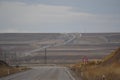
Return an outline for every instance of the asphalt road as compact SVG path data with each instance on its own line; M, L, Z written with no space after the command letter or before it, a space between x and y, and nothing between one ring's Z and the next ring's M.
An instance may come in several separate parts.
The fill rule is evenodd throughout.
M43 67L33 67L33 69L23 72L22 72L5 77L1 78L0 79L1 80L75 80L75 78L74 78L66 67L62 67L50 66L45 66Z
M25 53L27 57L27 55L32 55L32 53L39 51L43 49L51 47L55 47L65 45L69 43L75 39L76 37L74 34L66 34L66 37L69 37L71 35L72 37L68 39L69 40L62 42L64 43L59 43L51 45L48 45L35 49Z

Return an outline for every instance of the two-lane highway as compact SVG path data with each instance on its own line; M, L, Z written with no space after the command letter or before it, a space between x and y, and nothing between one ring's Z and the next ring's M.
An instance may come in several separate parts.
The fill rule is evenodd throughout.
M33 53L41 50L47 48L60 46L65 45L69 43L75 39L76 37L76 35L72 34L70 34L66 33L65 36L66 38L67 36L68 40L66 40L62 43L56 43L52 45L48 45L41 47L38 48L25 53L26 57L28 55L33 55Z
M33 67L33 69L23 72L11 75L6 77L0 78L0 80L75 80L73 76L71 75L69 71L66 67L62 67L50 66L44 66L42 67Z

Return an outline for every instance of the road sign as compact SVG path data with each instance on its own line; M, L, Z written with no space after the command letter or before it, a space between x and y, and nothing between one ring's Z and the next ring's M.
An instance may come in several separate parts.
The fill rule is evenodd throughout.
M88 63L88 59L87 56L84 56L82 60L83 63L86 64Z

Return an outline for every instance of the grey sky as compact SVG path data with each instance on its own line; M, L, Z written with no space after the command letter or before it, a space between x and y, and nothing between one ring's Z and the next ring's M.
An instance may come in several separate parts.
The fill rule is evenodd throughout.
M120 32L120 0L0 0L0 33L13 32L56 32Z

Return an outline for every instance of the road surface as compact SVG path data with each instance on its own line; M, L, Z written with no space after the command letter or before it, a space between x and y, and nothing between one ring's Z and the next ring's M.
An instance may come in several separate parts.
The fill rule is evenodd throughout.
M2 78L0 78L0 80L75 80L74 76L73 78L69 71L66 67L62 67L50 66L46 66L44 67L34 67L33 69L23 72L22 72L15 74Z
M68 40L63 42L64 43L59 43L52 45L48 45L41 47L38 48L25 53L26 57L28 55L32 55L33 53L41 50L47 48L60 46L65 45L69 43L75 39L77 37L73 34L68 34L68 33L64 36L68 37ZM71 36L73 37L70 37Z

